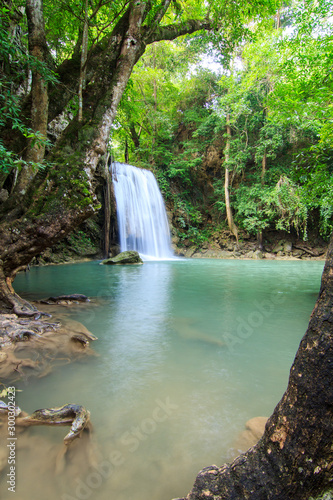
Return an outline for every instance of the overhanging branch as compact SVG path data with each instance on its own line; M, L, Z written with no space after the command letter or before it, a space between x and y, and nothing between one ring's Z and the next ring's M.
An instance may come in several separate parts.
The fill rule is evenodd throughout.
M165 40L173 40L180 36L181 36L203 30L209 31L210 30L216 29L216 23L207 19L201 20L193 20L193 19L182 23L174 24L166 26L158 26L152 34L145 26L143 29L147 29L146 34L144 34L144 39L146 44L150 44L154 42Z

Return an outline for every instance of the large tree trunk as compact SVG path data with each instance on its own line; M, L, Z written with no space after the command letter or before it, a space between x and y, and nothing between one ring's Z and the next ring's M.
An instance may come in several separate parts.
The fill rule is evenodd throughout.
M5 214L0 228L0 304L7 310L13 307L20 312L19 297L13 294L11 284L17 271L30 262L33 257L62 238L78 224L93 214L98 207L97 199L94 194L97 169L100 158L105 155L111 128L118 106L134 65L145 50L139 36L145 3L139 3L134 6L130 13L127 29L119 43L119 58L116 72L109 67L107 55L99 67L100 78L91 85L86 94L83 110L83 119L81 123L74 119L54 150L47 159L56 166L50 169L46 178L35 182L30 188L34 193L27 198L33 200L24 215L17 220L15 210ZM22 302L22 314L26 314L26 303ZM111 53L112 64L114 63Z
M41 141L30 139L27 145L26 159L33 164L37 164L43 161L45 152L45 142L47 134L48 114L48 92L47 83L41 73L35 68L32 73L31 108L31 127L34 132L39 132L41 137ZM29 53L36 60L41 63L46 63L48 56L43 13L43 5L42 0L26 0L26 9L28 24L28 35ZM15 195L25 195L27 187L34 177L36 173L36 166L32 167L24 166L20 174L18 183L15 188Z
M229 170L227 166L225 168L225 182L224 186L225 194L225 199L226 211L228 226L232 234L235 236L238 245L238 231L237 227L234 222L230 201L229 188ZM230 154L230 150L231 128L229 122L230 118L228 113L227 118L227 139L225 151L225 158L226 166L228 163Z
M185 500L305 500L312 496L316 496L332 486L333 452L332 444L333 440L333 237L332 237L322 278L320 293L310 319L308 328L301 342L290 372L288 388L266 424L264 435L258 443L232 462L221 467L213 466L205 468L198 474L193 488Z

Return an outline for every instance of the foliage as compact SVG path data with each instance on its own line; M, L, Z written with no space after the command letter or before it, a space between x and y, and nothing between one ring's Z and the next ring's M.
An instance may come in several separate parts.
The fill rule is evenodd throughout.
M0 129L7 127L9 122L12 130L18 130L26 139L30 139L30 147L41 144L49 146L50 144L43 135L29 127L22 118L22 97L29 89L25 84L24 76L28 76L31 71L38 71L46 82L50 84L57 82L56 74L45 65L39 62L36 58L29 54L27 46L25 45L24 38L20 36L21 31L26 29L23 16L18 17L21 23L15 27L14 31L10 29L13 15L13 11L3 5L0 11L0 59L2 62L2 69L0 72ZM3 140L0 138L0 172L9 173L12 169L26 166L34 169L45 168L45 164L41 163L26 162L22 158L22 153L16 153L5 146Z
M332 52L331 37L331 19L327 16L330 2L323 0L317 2L295 3L278 12L282 28L270 19L263 22L257 18L251 27L251 41L241 45L235 52L230 64L219 51L218 59L223 62L220 77L211 70L200 69L198 58L201 53L214 53L219 45L217 39L204 40L194 37L189 43L179 40L175 43L152 46L133 73L130 87L122 102L116 136L126 138L130 147L130 160L136 164L152 165L166 198L174 205L177 225L183 239L187 239L190 226L201 234L205 226L194 214L196 210L203 215L207 209L203 204L209 202L215 218L225 214L223 169L228 165L231 181L230 191L232 208L238 225L253 234L268 229L294 231L305 239L309 228L317 228L322 236L327 238L333 228L333 201L330 133L332 84L331 71ZM212 148L220 151L220 169L215 168L211 181L214 191L206 201L199 192L206 188L199 183L205 178L209 152ZM227 163L222 160L226 139L227 117L231 130ZM132 122L140 133L140 146L135 147L128 123ZM186 64L186 52L190 58Z

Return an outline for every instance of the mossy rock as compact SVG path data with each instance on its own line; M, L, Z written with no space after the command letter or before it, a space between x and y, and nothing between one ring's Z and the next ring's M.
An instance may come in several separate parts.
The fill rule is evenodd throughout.
M138 252L134 251L126 251L120 253L114 257L105 260L101 262L101 264L108 265L113 265L134 264L143 264L143 262Z

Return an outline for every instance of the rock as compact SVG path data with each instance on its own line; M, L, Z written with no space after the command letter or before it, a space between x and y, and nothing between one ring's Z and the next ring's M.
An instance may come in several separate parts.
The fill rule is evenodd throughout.
M8 356L7 353L3 352L0 352L0 363L6 360Z
M43 304L51 304L55 303L63 305L65 305L69 302L90 302L89 298L87 296L80 294L72 294L70 295L62 295L54 297L50 297L46 299L40 300L39 302Z
M253 252L253 254L252 258L255 259L263 259L264 257L263 252L259 250L255 250L257 251Z
M290 253L292 250L292 244L290 241L284 240L280 240L275 246L272 251L272 252L277 254Z
M292 250L292 243L290 241L286 241L284 247L285 254L286 253L290 253Z
M0 192L0 202L2 202L2 203L6 201L7 201L7 200L9 196L9 194L7 190L5 189L1 189Z
M134 251L124 251L126 252L122 252L114 257L105 260L101 262L101 264L108 265L114 265L135 264L143 264L143 262L138 252Z
M245 426L245 430L240 433L236 441L235 446L237 453L241 452L245 452L248 448L256 444L263 434L265 429L265 425L268 418L259 416L253 418L246 422Z
M248 430L253 434L255 439L258 440L260 439L264 432L266 421L267 423L267 417L258 416L253 418L246 422L245 427Z

